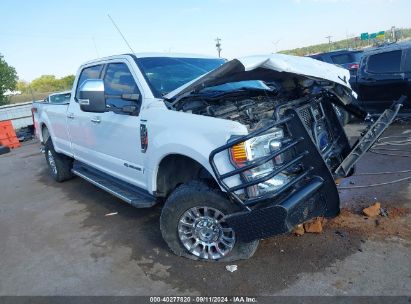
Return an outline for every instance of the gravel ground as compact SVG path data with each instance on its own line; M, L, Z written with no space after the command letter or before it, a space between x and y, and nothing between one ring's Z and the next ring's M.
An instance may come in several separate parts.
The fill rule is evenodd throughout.
M322 234L289 235L276 237L261 242L258 250L253 258L235 263L238 267L237 272L229 273L225 268L226 264L197 262L173 256L163 241L159 229L160 206L147 210L134 208L78 178L59 184L54 182L48 174L44 157L39 151L40 145L34 141L0 157L1 188L0 202L0 295L237 295L411 295L411 238L410 227L411 185L409 181L391 185L357 190L341 190L343 212L341 217L326 223ZM411 169L410 159L368 153L357 167L357 172L375 172ZM402 178L407 174L368 176L355 175L341 182L341 186L360 185ZM378 200L391 214L390 218L367 219L360 214L362 208L371 204ZM388 130L388 134L399 134L410 131L408 125L396 125ZM351 125L346 129L351 136L357 132L359 125ZM117 216L104 216L109 212L118 212Z

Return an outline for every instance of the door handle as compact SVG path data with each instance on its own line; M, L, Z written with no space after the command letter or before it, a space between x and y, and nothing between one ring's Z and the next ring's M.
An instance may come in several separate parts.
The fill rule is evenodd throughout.
M93 117L92 119L91 117L91 122L96 123L100 123L101 121L100 117Z
M68 113L67 116L67 118L72 119L74 119L74 113Z

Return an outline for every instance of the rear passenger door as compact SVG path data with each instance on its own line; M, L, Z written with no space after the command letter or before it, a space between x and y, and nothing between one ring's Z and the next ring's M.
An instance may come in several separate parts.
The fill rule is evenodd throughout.
M382 112L404 93L406 88L406 83L404 74L401 70L402 54L402 50L395 50L374 54L364 59L366 61L358 72L357 81L359 98L365 108L371 112Z

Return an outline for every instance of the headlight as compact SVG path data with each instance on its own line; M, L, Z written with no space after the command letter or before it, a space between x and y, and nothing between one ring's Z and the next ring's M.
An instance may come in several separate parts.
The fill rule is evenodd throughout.
M230 155L232 163L237 167L242 167L248 164L249 162L268 155L281 148L281 141L284 137L284 133L282 129L278 128L273 128L263 135L255 137L234 146L230 150ZM270 192L282 187L289 181L289 177L283 173L279 173L270 179L251 187L247 188L248 195L252 197L261 195L265 193ZM243 172L243 177L248 181L256 180L269 174L278 166L283 163L283 157L280 153L273 161L269 161L259 166Z

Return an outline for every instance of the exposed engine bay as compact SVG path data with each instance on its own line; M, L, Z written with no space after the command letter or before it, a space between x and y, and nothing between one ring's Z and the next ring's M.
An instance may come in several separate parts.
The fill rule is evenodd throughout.
M263 127L266 122L280 119L286 110L291 108L296 110L311 137L323 156L330 170L334 170L341 162L349 148L346 136L335 112L332 103L338 103L338 98L332 94L332 86L329 82L318 83L312 79L301 79L284 82L261 83L266 89L251 87L242 87L238 89L225 91L209 89L197 93L193 93L181 99L174 104L175 110L196 114L237 121L246 126L250 132Z
M312 80L299 81L291 87L287 83L288 89L284 88L283 83L281 86L277 83L266 84L266 90L258 88L246 87L234 90L221 91L219 90L207 90L203 92L190 94L189 96L181 99L174 105L176 110L196 114L237 121L245 125L250 130L257 128L259 123L265 119L272 119L274 115L279 115L281 111L289 107L297 107L301 104L310 102L320 98L324 95L323 87L318 85Z

